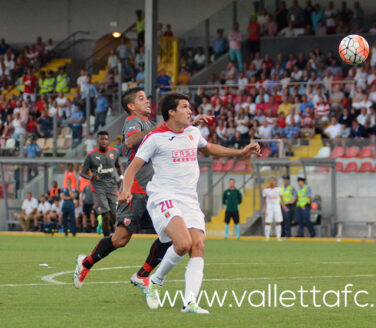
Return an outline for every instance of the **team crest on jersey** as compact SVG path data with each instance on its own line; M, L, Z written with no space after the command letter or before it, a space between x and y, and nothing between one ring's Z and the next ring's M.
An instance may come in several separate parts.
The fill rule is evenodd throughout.
M166 218L169 218L170 217L170 213L168 212L167 212L164 214Z
M131 220L127 218L125 218L123 222L124 224L124 226L128 226L131 222Z
M114 158L114 154L111 153L109 156L112 161Z
M188 136L191 141L195 140L194 139L194 138L190 133Z

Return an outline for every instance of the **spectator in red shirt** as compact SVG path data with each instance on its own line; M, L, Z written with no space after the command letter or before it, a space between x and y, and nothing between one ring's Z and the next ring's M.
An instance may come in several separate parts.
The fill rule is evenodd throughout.
M216 88L215 87L214 92L210 99L210 102L213 107L215 107L217 103L217 99L219 99L219 90L220 89Z
M248 29L249 36L248 39L248 49L251 54L255 53L259 51L260 51L260 31L261 27L260 26L257 22L257 18L256 17L252 17L249 24Z
M34 102L35 102L36 96L35 94L37 86L38 81L36 77L32 75L32 72L30 68L28 68L27 71L22 80L23 85L25 86L24 88L24 92L23 97L25 101L26 101L28 97Z
M165 29L164 36L167 37L173 37L173 33L171 29L171 25L169 24L166 25L166 31Z
M280 112L279 115L278 120L278 124L280 128L284 129L286 126L286 118L284 113L282 112Z
M38 126L38 122L36 116L34 115L29 115L29 119L27 123L26 128L27 132L35 137L38 137L38 133L37 130Z
M266 69L268 70L269 73L274 67L274 63L272 59L271 59L269 54L266 54L262 63L266 65Z

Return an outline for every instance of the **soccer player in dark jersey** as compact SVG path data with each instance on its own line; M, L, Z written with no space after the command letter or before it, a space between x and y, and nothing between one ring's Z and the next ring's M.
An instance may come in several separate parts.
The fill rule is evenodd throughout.
M95 207L97 213L102 215L102 223L103 233L105 237L110 235L111 229L111 222L114 223L116 219L116 210L118 183L115 171L116 170L121 180L122 179L120 162L119 159L119 153L117 149L113 147L109 147L109 135L107 131L100 131L97 135L98 148L96 148L87 155L84 162L82 172L79 174L91 182ZM93 175L88 175L90 170Z
M146 163L136 175L132 189L133 197L131 204L124 203L119 205L116 213L117 221L115 232L112 236L105 237L98 244L90 255L78 255L76 262L76 269L73 278L74 284L76 288L81 288L86 275L94 264L118 248L126 246L132 235L140 230L142 221L151 220L146 209L147 198L146 197L146 185L151 179L154 172L150 163ZM123 106L129 115L124 124L122 132L123 136L123 142L128 166L133 159L138 147L141 143L143 139L150 131L164 123L163 120L158 126L153 122L148 120L151 110L151 105L143 90L139 88L134 88L125 92L123 96ZM147 277L160 262L171 243L161 243L159 239L156 239L151 246L148 256L145 262L138 272L133 274L131 278L131 283L138 286L143 287L148 283ZM192 124L200 124L202 120L206 121L211 118L204 116L199 118Z
M112 236L108 236L102 239L94 249L92 253L87 256L83 255L78 256L76 262L76 269L73 278L74 284L76 288L81 288L86 275L94 264L105 257L116 249L126 246L132 235L140 230L142 222L148 214L146 208L146 185L154 174L150 163L143 167L135 178L132 190L135 196L131 204L123 204L118 206L116 217L117 222L115 232ZM156 124L148 120L151 110L151 105L143 90L138 88L134 88L127 91L123 96L123 104L129 115L125 121L122 133L123 135L123 142L127 159L127 166L132 161L138 147L143 139L150 131L154 129ZM170 244L171 243L163 244L157 238L150 248L149 256L140 270L132 276L131 282L136 285L142 286L146 283L149 273L159 264Z

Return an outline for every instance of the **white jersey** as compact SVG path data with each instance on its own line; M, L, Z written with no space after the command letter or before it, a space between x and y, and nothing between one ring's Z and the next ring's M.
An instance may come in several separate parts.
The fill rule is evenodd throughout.
M268 208L275 207L280 207L280 197L282 194L281 188L280 187L270 188L268 187L263 190L263 197L266 197L266 207L270 207Z
M187 201L191 201L198 202L197 188L197 184L199 177L199 167L197 157L198 148L202 148L207 145L207 141L202 137L198 128L191 126L186 127L181 133L176 133L172 131L165 125L148 134L144 139L135 156L146 162L152 161L154 173L152 180L147 185L146 189L150 201L156 202L168 199L183 199Z

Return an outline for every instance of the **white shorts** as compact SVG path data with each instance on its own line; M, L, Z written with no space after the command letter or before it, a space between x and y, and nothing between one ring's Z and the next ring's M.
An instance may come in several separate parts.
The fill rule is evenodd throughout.
M279 223L283 221L282 211L280 206L277 207L275 206L273 207L268 207L266 208L265 223L272 223L274 218L274 222Z
M189 229L193 228L201 230L205 233L205 217L199 206L199 202L191 202L193 201L184 202L183 200L171 199L160 202L150 201L149 197L147 204L147 209L150 216L152 220L154 228L158 235L161 242L165 243L171 241L171 238L167 235L165 231L168 224L173 217L178 216L183 217L186 227Z

